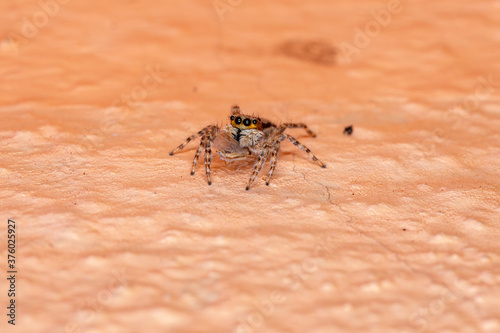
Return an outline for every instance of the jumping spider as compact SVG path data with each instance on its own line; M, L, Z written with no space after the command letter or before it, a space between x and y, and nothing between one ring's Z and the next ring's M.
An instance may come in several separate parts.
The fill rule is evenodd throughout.
M181 150L191 141L201 136L201 141L193 160L191 174L194 175L196 166L200 156L203 151L205 152L205 168L208 185L212 184L211 175L212 144L218 151L219 157L226 162L232 162L236 160L245 159L254 155L257 157L252 173L245 189L249 190L270 155L271 155L270 168L266 180L268 186L275 170L281 142L288 139L295 145L308 153L312 160L322 167L326 167L310 150L299 142L294 137L283 133L287 128L303 128L311 137L317 136L303 123L284 123L279 126L267 120L257 117L242 114L239 107L236 105L231 108L230 124L223 128L213 125L209 125L197 133L187 138L185 142L170 152L170 155L173 155Z

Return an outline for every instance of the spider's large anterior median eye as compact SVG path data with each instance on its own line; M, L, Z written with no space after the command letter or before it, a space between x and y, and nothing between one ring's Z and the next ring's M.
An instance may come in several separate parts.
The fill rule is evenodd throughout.
M247 118L248 119L244 119L243 124L246 126L250 126L251 122L251 120Z
M237 117L235 120L236 125L237 124L241 124L242 120L241 117Z

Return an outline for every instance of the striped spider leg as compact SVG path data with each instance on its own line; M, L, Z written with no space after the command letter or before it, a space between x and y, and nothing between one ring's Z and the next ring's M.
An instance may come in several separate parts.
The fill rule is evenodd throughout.
M258 175L262 169L270 154L271 156L271 164L270 169L266 178L266 185L269 185L277 164L277 158L280 148L281 141L288 139L295 145L302 150L304 150L312 159L316 163L323 168L327 166L322 162L312 153L310 149L305 146L293 137L287 134L283 134L283 132L286 128L290 128L289 124L284 124L277 128L270 136L268 141L263 145L261 154L259 155L255 164L254 163L253 171L247 184L246 190L249 190ZM304 128L308 128L303 123ZM312 133L311 131L305 130L307 131Z
M196 166L197 166L199 158L202 152L204 152L205 162L205 167L206 177L208 185L211 185L212 181L211 176L211 164L212 156L211 145L212 141L216 138L220 131L219 127L211 125L204 128L197 133L187 138L186 141L170 152L170 155L173 155L181 150L191 141L197 138L197 137L201 137L200 144L195 154L192 165L191 175L194 175Z
M302 123L283 123L278 129L278 130L282 128L303 128L307 133L309 135L312 137L316 137L316 134L312 131L310 130L306 124Z

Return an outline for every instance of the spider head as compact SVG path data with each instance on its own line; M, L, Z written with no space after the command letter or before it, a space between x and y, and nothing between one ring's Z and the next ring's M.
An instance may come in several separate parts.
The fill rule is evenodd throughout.
M254 118L252 117L239 114L235 114L230 117L232 126L241 130L254 129L259 129L262 127L260 118Z
M231 109L231 114L230 118L232 126L240 130L255 129L261 129L262 127L261 123L261 119L241 114L240 109L238 105L234 105Z

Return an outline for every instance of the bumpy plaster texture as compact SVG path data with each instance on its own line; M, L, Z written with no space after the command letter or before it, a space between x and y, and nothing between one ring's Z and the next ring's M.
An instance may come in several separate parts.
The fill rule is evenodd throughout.
M0 29L0 114L0 168L1 268L5 271L7 218L17 220L18 292L17 326L6 324L7 280L0 278L1 332L411 332L500 332L499 162L500 150L500 3L496 1L303 1L220 1L216 10L211 1L108 2L2 1ZM207 186L201 164L194 177L189 175L195 144L173 157L167 152L207 124L224 124L234 102L245 111L278 121L302 121L319 135L313 140L298 130L289 130L328 165L322 170L291 144L283 144L273 183L266 187L260 176L251 191L244 190L252 164L227 165L215 159L212 186ZM351 136L342 133L349 124L355 128Z

